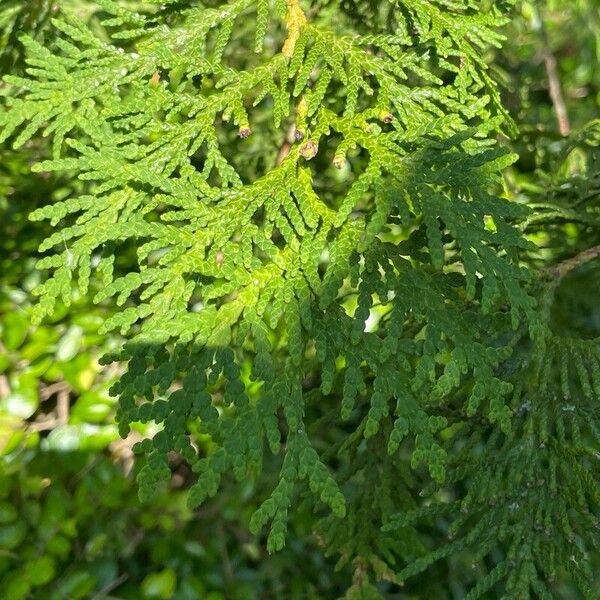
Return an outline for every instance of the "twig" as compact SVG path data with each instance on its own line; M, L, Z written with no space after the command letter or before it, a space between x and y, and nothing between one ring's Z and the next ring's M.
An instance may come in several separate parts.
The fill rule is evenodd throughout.
M549 93L556 115L560 134L563 136L568 136L571 130L570 123L565 103L558 71L556 58L551 49L545 24L540 12L536 11L537 22L535 27L539 32L542 44L543 57L549 85Z
M125 572L118 577L96 593L90 600L98 600L105 599L107 595L112 591L117 588L121 585L128 579L128 576Z
M113 442L108 446L114 457L121 461L125 474L127 475L132 471L134 464L134 459L133 446L144 438L137 432L131 431L125 439L120 439Z
M219 547L223 563L224 575L227 588L230 588L234 580L234 575L227 547L227 536L224 527L223 522L219 519L217 526L219 537Z
M48 419L49 415L42 415L42 418L30 424L27 428L27 432L37 432L53 430L56 427L62 424L59 420L53 417L49 418Z
M292 147L293 143L295 139L294 135L296 130L294 123L288 129L283 143L278 152L276 159L276 165L280 165L283 161L288 155Z
M543 274L554 279L561 279L570 272L576 268L584 264L600 257L600 244L584 251L572 258L564 261L553 266L543 270Z
M33 432L38 432L51 430L58 426L67 424L69 419L70 405L70 386L63 382L59 384L55 384L46 388L39 394L42 399L48 399L52 394L57 393L57 398L56 411L53 413L40 415L35 421L28 426L28 431ZM51 387L55 388L49 393ZM44 392L46 392L46 396L44 398Z
M60 381L47 386L42 386L40 393L40 399L44 401L48 399L55 394L59 394L65 391L70 392L70 387L68 383L64 381Z
M8 381L5 375L0 375L0 398L4 398L8 396L10 393L10 388L8 384Z
M68 421L70 409L70 399L69 388L59 391L57 397L57 404L56 408L57 420L63 424L66 424Z

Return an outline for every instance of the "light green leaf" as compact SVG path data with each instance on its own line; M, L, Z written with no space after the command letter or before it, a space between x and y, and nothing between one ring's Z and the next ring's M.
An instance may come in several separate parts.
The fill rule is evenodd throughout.
M143 580L141 588L144 598L167 600L171 598L175 592L177 581L175 572L171 569L167 568L159 572L150 574Z
M57 345L56 358L58 361L65 362L69 361L75 357L81 348L83 339L83 329L78 326L74 325L69 327Z
M25 340L27 336L29 325L29 321L24 313L18 312L15 311L4 316L2 320L2 340L5 347L9 350L15 350L19 348Z
M11 415L26 419L30 418L37 410L39 406L39 396L37 379L27 372L14 375L9 382L10 393L0 404L0 409Z
M11 551L17 548L24 540L27 532L27 525L22 520L8 525L0 526L0 549L10 550Z
M44 556L31 561L25 565L26 577L33 587L39 587L48 583L54 579L56 572L56 567L55 562L50 556Z

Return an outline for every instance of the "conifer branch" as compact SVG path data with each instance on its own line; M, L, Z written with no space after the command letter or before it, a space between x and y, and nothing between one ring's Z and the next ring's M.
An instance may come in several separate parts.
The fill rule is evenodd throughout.
M519 229L528 209L495 194L503 169L517 158L495 143L498 133L512 126L483 57L489 44L500 45L509 2L386 0L385 26L367 32L350 17L329 28L317 17L309 24L298 0L277 1L277 15L270 0L199 3L171 14L134 12L110 0L101 0L110 42L68 15L55 22L62 35L52 51L27 38L28 75L6 78L12 89L1 97L0 138L19 146L41 133L52 138L53 157L34 168L78 174L84 191L33 212L32 220L49 220L55 229L40 247L39 267L50 273L38 289L37 319L52 313L57 302L69 303L75 286L85 295L94 279L99 285L96 302L113 302L116 309L102 331L120 330L129 341L102 361L127 364L111 392L119 397L118 428L124 438L135 422L156 422L158 433L134 446L147 459L138 477L141 498L149 498L170 475L168 452L177 451L198 476L188 495L191 507L218 493L223 478L231 474L239 481L260 475L266 451L282 455L279 478L250 521L254 533L270 522L269 553L284 546L288 518L300 493L326 515L317 525L328 551L360 566L356 586L369 587L369 574L397 582L456 552L467 550L484 558L501 548L507 557L474 589L473 598L501 580L513 597L526 598L555 545L536 533L529 545L511 531L514 513L530 532L540 506L539 522L555 523L574 508L593 498L594 479L573 452L582 451L579 411L600 387L600 363L588 345L554 339L530 292L532 278L518 258L532 248ZM428 518L449 518L459 538L416 560L399 538L418 541L417 527ZM334 448L321 454L311 434L319 407L333 408L345 426ZM427 473L434 488L465 480L464 496L449 505L419 503L414 485ZM270 22L284 15L287 31L275 42L281 51L256 58L243 51L251 43L260 55ZM571 479L563 491L523 473L523 466ZM597 248L552 269L557 277L600 254ZM135 247L136 267L119 273L120 257ZM255 14L255 23L237 28L236 20ZM547 488L560 495L558 503L544 500ZM210 439L205 452L197 452L200 439ZM456 453L454 431L464 434ZM579 466L560 472L567 459ZM398 576L391 570L408 562Z

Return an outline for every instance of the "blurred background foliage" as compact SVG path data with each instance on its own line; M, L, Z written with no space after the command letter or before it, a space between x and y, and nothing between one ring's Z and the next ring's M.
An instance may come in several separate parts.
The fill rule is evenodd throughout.
M142 506L137 498L132 444L153 432L150 425L140 425L128 439L120 440L114 422L115 401L107 392L118 373L99 366L99 356L122 342L118 337L98 336L98 325L111 314L111 306L96 306L73 290L72 305L60 307L54 317L35 329L30 326L32 291L41 275L35 269L36 249L51 225L28 222L27 215L40 205L66 197L85 185L80 181L30 173L30 165L46 156L47 148L39 140L18 151L0 147L0 495L0 597L10 599L146 598L166 599L339 598L351 584L350 571L335 572L334 563L318 550L318 541L309 528L313 518L300 506L295 514L287 547L267 560L264 541L248 534L248 521L262 495L256 491L278 472L276 464L257 482L248 482L241 493L238 486L225 487L218 497L195 512L185 508L185 490L192 476L184 461L173 455L171 485L159 496ZM538 249L525 259L538 268L559 261L600 243L600 108L600 3L596 0L518 1L505 48L489 55L504 90L504 100L521 133L515 140L501 140L517 152L521 159L506 172L506 196L514 201L529 204L535 211L523 227ZM24 67L18 36L25 32L43 41L53 34L49 20L57 10L71 10L100 29L98 6L83 0L2 0L0 7L0 72L19 73ZM597 260L574 271L562 281L553 310L554 325L563 335L600 336L600 268ZM453 560L435 567L435 576L411 583L404 593L380 591L389 598L464 598L464 582L472 579L467 562ZM373 1L338 3L357 22L374 19ZM556 584L561 598L577 598L568 588ZM343 437L343 431L327 430L327 440ZM314 4L330 10L336 2L321 0ZM126 5L147 8L152 3L129 1ZM126 258L116 269L129 270ZM9 92L0 82L0 94Z

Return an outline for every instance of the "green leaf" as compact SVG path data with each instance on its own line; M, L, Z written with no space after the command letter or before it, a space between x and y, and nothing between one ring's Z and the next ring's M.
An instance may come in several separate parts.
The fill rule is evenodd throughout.
M141 586L141 590L144 597L150 599L156 599L167 600L171 598L175 592L177 582L177 578L175 573L172 569L168 568L159 572L150 574L143 579Z
M27 532L27 527L24 522L19 521L8 525L0 526L0 549L13 550L17 548L24 540Z
M112 413L114 401L97 392L89 391L82 394L71 408L70 418L72 423L84 422L87 423L99 423L104 421Z
M15 350L19 348L26 339L29 327L29 321L25 314L16 310L4 316L2 320L2 340L5 347L9 350Z
M51 431L47 438L44 441L44 445L47 450L62 452L74 451L81 448L82 432L80 428L72 425L60 425Z
M9 417L7 418L0 415L0 455L8 455L15 451L26 438L25 432L21 430L22 422L20 418Z
M56 565L54 559L48 556L45 556L29 562L24 567L26 577L33 587L39 587L48 583L54 579L56 572Z
M56 358L58 361L65 362L72 360L81 349L83 341L83 330L80 326L72 325L67 330L58 343L56 353Z
M96 585L96 581L95 577L83 570L79 570L65 576L61 581L58 590L62 597L71 600L77 600L92 597Z
M0 409L11 415L26 419L30 418L37 410L40 402L38 388L38 381L31 373L23 372L12 376L9 383L10 391L7 397L0 402Z
M31 585L24 577L22 572L19 571L11 575L9 582L5 584L4 593L9 600L25 600L29 595L31 589Z
M0 524L13 523L17 518L18 514L15 508L10 504L6 502L0 502Z
M63 559L67 558L71 549L71 542L65 537L61 535L55 535L49 540L48 540L46 548L49 553L59 558Z

